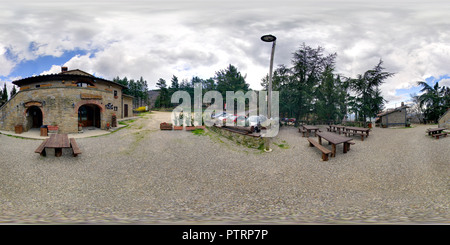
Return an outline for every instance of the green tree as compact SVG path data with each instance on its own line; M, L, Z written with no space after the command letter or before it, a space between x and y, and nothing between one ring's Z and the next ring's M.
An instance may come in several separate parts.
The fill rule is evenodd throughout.
M424 113L425 119L437 123L438 119L443 115L450 106L450 88L444 86L442 87L439 86L439 82L436 82L434 86L430 86L425 82L419 80L418 85L423 87L421 90L422 94L418 97L419 104L422 109L425 105Z
M10 98L12 98L17 92L16 87L14 84L13 87L10 93Z
M334 68L332 66L328 66L323 73L315 92L315 111L317 115L317 119L320 121L324 121L333 123L339 121L341 121L347 112L346 104L347 94L347 89L348 87L346 83L341 81L340 76L336 76L333 72L334 72Z
M179 85L178 76L177 78L174 74L171 80L171 84L170 88L175 89L173 90L177 90L179 89Z
M1 98L2 104L6 103L8 100L8 93L6 85L6 81L4 84L4 86L3 90L1 94Z
M148 104L148 84L146 80L142 77L141 76L139 80L130 79L130 81L127 77L121 78L117 76L117 77L113 79L113 82L117 83L126 87L122 90L124 94L130 95L134 97L134 101L133 102L135 105Z
M165 80L161 78L160 78L156 84L156 86L160 89L160 93L157 98L155 104L156 107L162 107L166 108L169 106L170 100L169 93L167 88L167 84Z
M129 89L129 82L127 78L128 77L125 77L122 79L117 76L117 77L113 79L113 82L117 83L126 87L122 90L124 94L131 95L132 95L131 91Z
M226 97L226 91L233 91L235 92L240 91L247 92L249 89L249 84L246 83L245 78L238 70L236 67L230 64L226 69L216 72L216 75L214 79L216 82L216 89L221 93L224 98Z
M358 119L366 122L368 117L375 117L375 115L381 111L384 105L385 101L381 95L381 91L379 90L379 86L384 83L384 80L394 75L394 73L387 72L383 71L386 69L382 66L383 62L380 58L379 63L372 69L365 72L363 75L359 74L357 78L350 79L350 84L351 88L356 95L353 101L353 110L357 110L359 118Z

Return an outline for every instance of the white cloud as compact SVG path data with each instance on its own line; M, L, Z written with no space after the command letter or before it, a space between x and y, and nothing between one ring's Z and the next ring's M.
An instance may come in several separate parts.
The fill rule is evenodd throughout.
M447 79L443 79L439 81L439 86L444 87L442 86L450 87L450 80L448 77Z
M355 76L375 66L381 58L387 71L397 73L382 86L384 96L391 101L403 100L404 96L396 95L396 89L408 89L431 75L438 77L447 73L450 59L450 37L448 32L450 21L447 17L450 5L439 2L413 3L406 1L365 2L357 1L275 1L271 2L263 1L118 1L65 1L36 3L12 1L3 5L0 17L0 76L8 76L16 65L25 60L32 60L44 55L61 56L65 51L84 50L86 54L73 57L64 64L71 69L80 69L110 79L116 76L138 79L142 75L152 86L160 77L169 80L174 74L180 79L196 76L207 78L214 76L214 72L233 64L245 75L253 88L258 89L261 78L269 71L270 45L261 41L260 36L271 33L278 37L274 65L284 64L289 66L292 54L303 42L312 47L321 46L329 53L338 53L336 71L346 76ZM50 70L45 72L60 72L59 64L55 64ZM6 50L15 55L13 59L5 55Z

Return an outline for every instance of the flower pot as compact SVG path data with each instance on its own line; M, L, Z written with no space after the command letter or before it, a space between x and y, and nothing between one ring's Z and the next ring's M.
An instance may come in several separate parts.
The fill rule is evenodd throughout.
M168 123L164 122L160 124L160 129L163 130L172 130L172 123Z
M59 127L56 125L48 125L47 128L48 130L48 134L57 134L58 132Z
M47 127L49 131L57 131L59 127L56 125L48 125Z
M186 126L185 129L187 131L192 131L196 129L196 127L194 126Z
M183 130L183 126L174 126L173 129L176 130Z

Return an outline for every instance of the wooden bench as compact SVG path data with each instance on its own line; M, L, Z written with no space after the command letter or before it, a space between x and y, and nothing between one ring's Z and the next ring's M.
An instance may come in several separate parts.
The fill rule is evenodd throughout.
M447 137L448 132L447 134L447 132L442 132L444 133L434 134L432 136L437 138L435 139L439 139L440 136Z
M45 139L41 144L35 151L35 153L39 153L42 156L46 156L45 146L47 142L50 139Z
M299 128L299 133L302 133L303 136L301 137L305 137L305 134L307 131L301 128Z
M77 144L74 138L70 138L70 145L73 151L73 156L76 157L77 155L82 153Z
M332 152L332 151L326 148L320 144L316 141L311 138L308 138L309 143L310 147L314 147L313 146L320 150L322 153L322 159L323 161L327 161L329 156Z
M361 137L361 141L364 141L364 136L366 135L365 133L351 132L345 132L343 133L347 136L356 135L360 135Z
M350 147L351 145L355 145L355 142L349 141L350 142L346 142L348 143L348 147L347 151L350 151Z

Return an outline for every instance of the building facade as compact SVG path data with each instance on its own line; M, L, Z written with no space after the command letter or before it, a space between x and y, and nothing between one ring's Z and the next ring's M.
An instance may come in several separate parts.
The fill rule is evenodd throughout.
M408 119L407 116L407 110L408 106L405 106L402 102L402 106L379 114L377 115L378 117L377 122L379 122L380 123L382 127L393 127L391 126L398 127L404 127L408 125L409 125Z
M446 112L447 113L445 113L439 118L438 123L438 127L443 128L450 129L450 108L448 108Z
M121 92L125 87L119 84L105 79L99 78L80 70L69 70L65 67L62 67L61 73L56 74L35 76L14 81L12 82L19 87L20 91L16 94L5 104L0 109L0 130L14 131L16 126L21 125L25 132L32 128L38 128L44 125L57 125L59 133L74 133L78 132L79 126L84 127L93 127L104 129L113 125L113 120L131 116L133 115L133 97L125 95Z

